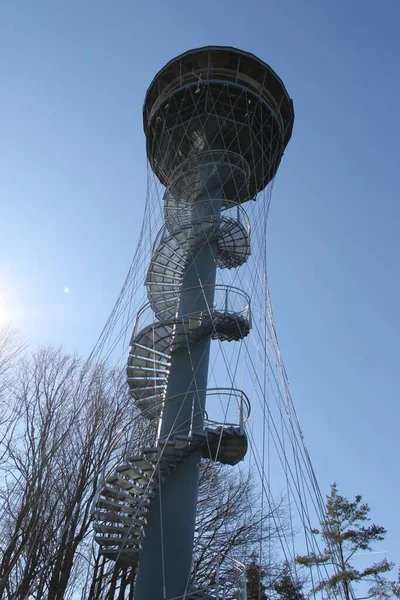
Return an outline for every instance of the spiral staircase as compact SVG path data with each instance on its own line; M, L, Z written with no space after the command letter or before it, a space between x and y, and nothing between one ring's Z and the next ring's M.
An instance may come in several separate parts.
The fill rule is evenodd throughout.
M231 286L216 285L213 303L204 310L179 313L182 283L186 269L196 255L205 245L214 243L217 267L223 269L234 269L245 263L250 255L250 228L247 216L240 203L249 199L243 191L246 175L237 167L238 159L225 152L219 163L217 173L219 180L215 186L221 189L220 214L213 215L213 200L205 198L200 207L195 201L216 174L215 164L203 163L178 174L167 188L164 197L165 226L160 231L155 241L145 283L149 302L138 313L131 339L127 367L127 379L132 398L144 417L152 422L158 420L162 413L167 386L172 353L181 348L189 348L206 336L224 342L242 340L251 330L250 299L246 293ZM247 450L245 423L250 411L250 405L245 395L238 390L202 390L208 398L217 397L226 404L220 421L212 418L211 409L207 399L207 412L203 416L204 426L201 431L189 424L185 436L175 432L165 439L159 439L154 447L142 448L139 453L128 456L112 475L106 479L97 499L94 512L95 539L103 556L123 566L137 566L146 530L146 518L152 503L157 496L160 485L193 451L224 464L234 465L244 458ZM186 598L201 599L212 598L203 593L194 591ZM206 285L192 290L194 294L207 294ZM230 420L228 414L234 405L236 416ZM233 197L226 199L227 188Z

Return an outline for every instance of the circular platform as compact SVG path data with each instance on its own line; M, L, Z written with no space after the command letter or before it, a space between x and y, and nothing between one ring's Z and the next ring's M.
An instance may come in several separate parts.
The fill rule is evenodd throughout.
M231 47L210 46L188 51L172 60L156 75L147 92L144 105L144 128L147 140L147 154L152 168L163 185L170 185L175 170L187 160L209 153L218 172L218 152L228 151L241 157L249 166L248 199L266 187L275 174L292 131L294 116L292 102L281 80L269 66L253 55Z

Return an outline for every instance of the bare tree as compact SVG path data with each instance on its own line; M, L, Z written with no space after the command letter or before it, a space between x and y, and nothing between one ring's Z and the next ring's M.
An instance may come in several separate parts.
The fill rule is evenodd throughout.
M0 328L0 443L2 442L4 434L13 418L12 408L7 401L6 393L10 386L13 379L12 374L17 360L20 356L24 348L24 346L16 330L11 328L11 326L7 325ZM1 456L1 448L0 450L0 458Z
M104 365L82 366L77 358L66 354L61 350L43 349L29 359L23 361L16 372L12 388L7 397L8 405L20 408L14 412L14 424L3 444L4 448L0 479L0 598L47 598L54 600L69 597L73 587L77 587L85 572L83 566L90 556L86 538L90 530L90 512L104 465L111 470L127 438L127 433L135 417L131 401L127 394L123 377L120 373L106 369Z

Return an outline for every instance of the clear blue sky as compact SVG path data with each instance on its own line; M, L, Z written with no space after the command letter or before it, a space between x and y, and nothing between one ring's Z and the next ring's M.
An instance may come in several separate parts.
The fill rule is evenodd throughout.
M252 0L152 1L2 0L0 10L0 186L1 212L0 259L0 322L9 315L33 343L61 343L86 355L92 348L121 287L137 241L145 200L146 168L141 109L145 92L156 71L170 58L190 48L210 44L234 45L256 54L271 65L284 81L295 103L296 123L275 186L269 225L269 271L272 299L283 356L309 448L324 494L335 479L344 495L362 494L371 505L373 518L390 531L382 547L394 561L400 560L399 481L400 360L399 341L400 272L399 115L400 3L396 0Z

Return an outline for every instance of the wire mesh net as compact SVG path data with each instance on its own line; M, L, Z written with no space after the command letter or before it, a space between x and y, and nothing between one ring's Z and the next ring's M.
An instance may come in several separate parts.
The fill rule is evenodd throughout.
M232 569L233 559L245 565L251 552L256 553L259 565L272 565L278 559L286 562L297 577L296 555L321 551L312 528L324 518L324 505L293 402L276 332L267 278L266 227L275 174L281 158L284 142L277 113L269 108L261 96L257 98L246 88L206 85L198 72L173 94L168 96L179 82L173 81L151 108L147 133L148 165L145 216L137 249L119 297L91 356L91 360L104 360L123 366L129 358L128 379L134 402L153 425L161 417L166 393L171 352L186 345L189 350L200 331L212 339L207 386L205 393L205 425L235 425L246 428L249 450L242 466L254 477L259 498L260 527L259 536L224 558L227 572ZM185 310L181 309L184 272L206 246L214 257L215 281L209 281L199 271L197 284L185 292ZM325 573L322 565L312 576L314 588ZM213 475L209 476L204 494L214 495ZM196 536L195 557L203 543L201 536ZM265 533L265 527L276 532L274 543ZM201 312L190 309L198 304L199 296L203 303ZM273 568L266 571L274 578Z

